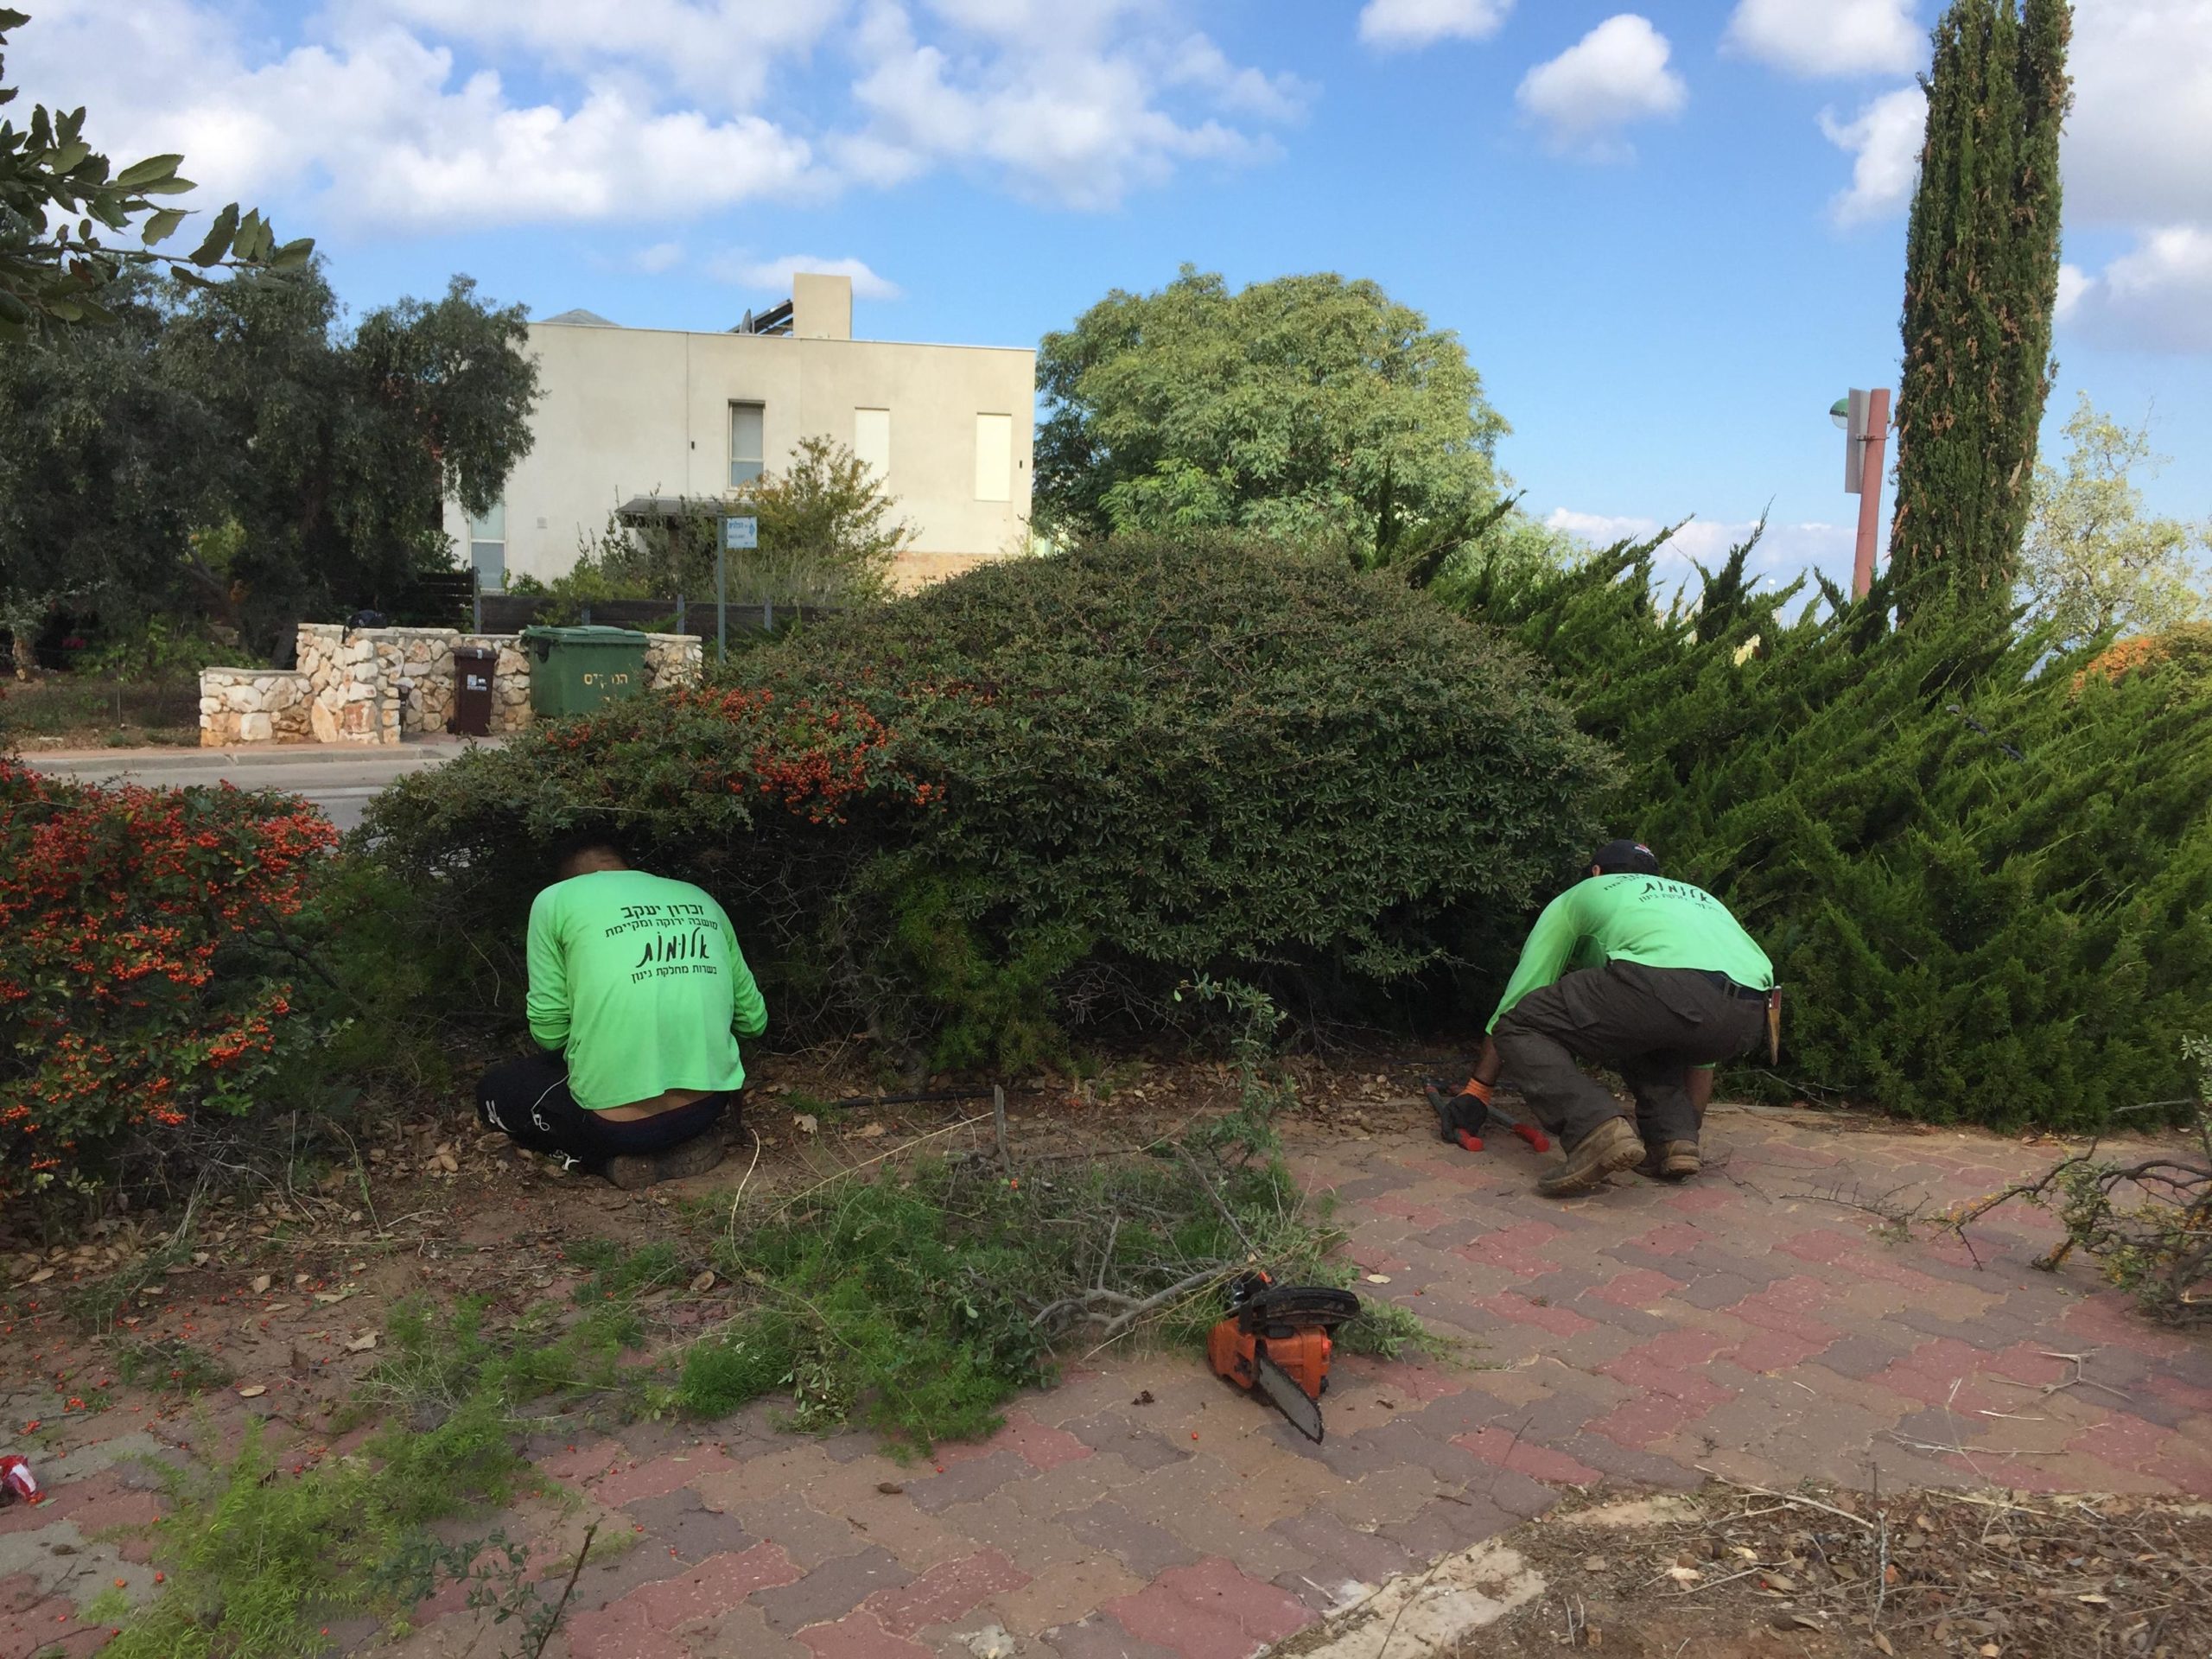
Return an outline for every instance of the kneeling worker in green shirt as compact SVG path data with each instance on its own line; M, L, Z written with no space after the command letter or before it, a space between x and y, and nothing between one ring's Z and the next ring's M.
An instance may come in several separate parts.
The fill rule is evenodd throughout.
M1595 1190L1615 1171L1633 1168L1656 1178L1681 1179L1700 1169L1699 1123L1711 1065L1751 1052L1766 1031L1776 979L1769 959L1717 898L1694 887L1661 877L1656 857L1641 842L1623 840L1599 848L1586 878L1554 899L1538 918L1493 1018L1482 1054L1465 1090L1486 1103L1501 1070L1565 1149L1565 1166L1539 1184L1541 1192L1562 1198ZM1580 1070L1578 1060L1614 1066L1625 1080L1637 1104L1631 1125L1608 1089Z
M527 936L527 1014L531 1034L546 1052L490 1068L478 1086L480 1119L528 1149L548 1153L630 1190L711 1170L722 1157L724 1115L739 1104L745 1075L736 1039L766 1031L766 1007L723 908L699 887L630 868L620 850L602 836L576 836L556 852L555 879L533 902Z

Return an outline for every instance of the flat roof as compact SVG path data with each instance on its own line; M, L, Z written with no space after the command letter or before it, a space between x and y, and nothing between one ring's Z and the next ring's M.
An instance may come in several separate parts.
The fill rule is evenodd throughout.
M1015 346L862 337L835 338L788 334L744 334L728 330L695 330L623 325L601 320L588 322L572 319L573 313L564 313L542 320L529 321L528 327L588 328L598 333L610 331L642 334L671 334L688 338L822 345L883 346L918 346L966 351L1020 353L1035 355L1037 346Z

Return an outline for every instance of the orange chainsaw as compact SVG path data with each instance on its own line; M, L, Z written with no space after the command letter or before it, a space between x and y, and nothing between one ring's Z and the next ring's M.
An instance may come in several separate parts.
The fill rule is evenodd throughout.
M1276 1286L1265 1273L1245 1274L1230 1287L1229 1315L1212 1327L1208 1338L1208 1357L1215 1372L1246 1390L1257 1392L1274 1406L1309 1440L1319 1444L1325 1437L1319 1399L1325 1389L1333 1347L1332 1329L1361 1313L1360 1299L1350 1291L1319 1286Z

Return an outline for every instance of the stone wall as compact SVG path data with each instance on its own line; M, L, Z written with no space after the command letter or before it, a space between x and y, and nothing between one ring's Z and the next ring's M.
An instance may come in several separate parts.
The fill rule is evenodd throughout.
M691 635L648 633L644 667L645 689L652 690L699 683L703 665L703 639Z
M400 736L397 715L373 642L359 635L349 636L340 625L302 625L297 638L297 664L313 687L309 712L312 735L316 741L371 744L397 743Z
M201 674L200 709L200 741L203 747L230 747L240 744L306 741L312 735L309 715L312 691L308 676L299 671L210 669Z
M490 734L497 736L521 730L531 722L529 661L516 634L470 635L448 629L383 628L348 632L338 624L306 624L299 628L296 671L209 669L201 675L202 743L207 746L311 738L315 741L388 745L445 730L454 712L454 647L464 644L496 648ZM644 679L647 690L697 683L703 667L703 641L692 635L647 634Z
M452 715L454 682L452 652L461 636L450 629L385 628L356 632L353 640L368 642L377 658L378 683L385 689L397 718L401 740L445 731Z

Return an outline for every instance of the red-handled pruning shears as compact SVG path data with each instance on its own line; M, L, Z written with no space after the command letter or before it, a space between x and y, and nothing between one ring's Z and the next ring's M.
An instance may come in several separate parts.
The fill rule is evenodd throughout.
M1424 1082L1425 1094L1439 1121L1440 1138L1456 1143L1469 1153L1483 1150L1483 1133L1491 1123L1522 1138L1537 1153L1548 1151L1551 1144L1547 1135L1537 1128L1506 1116L1491 1103L1485 1091L1478 1092L1471 1086L1447 1096L1438 1084Z

